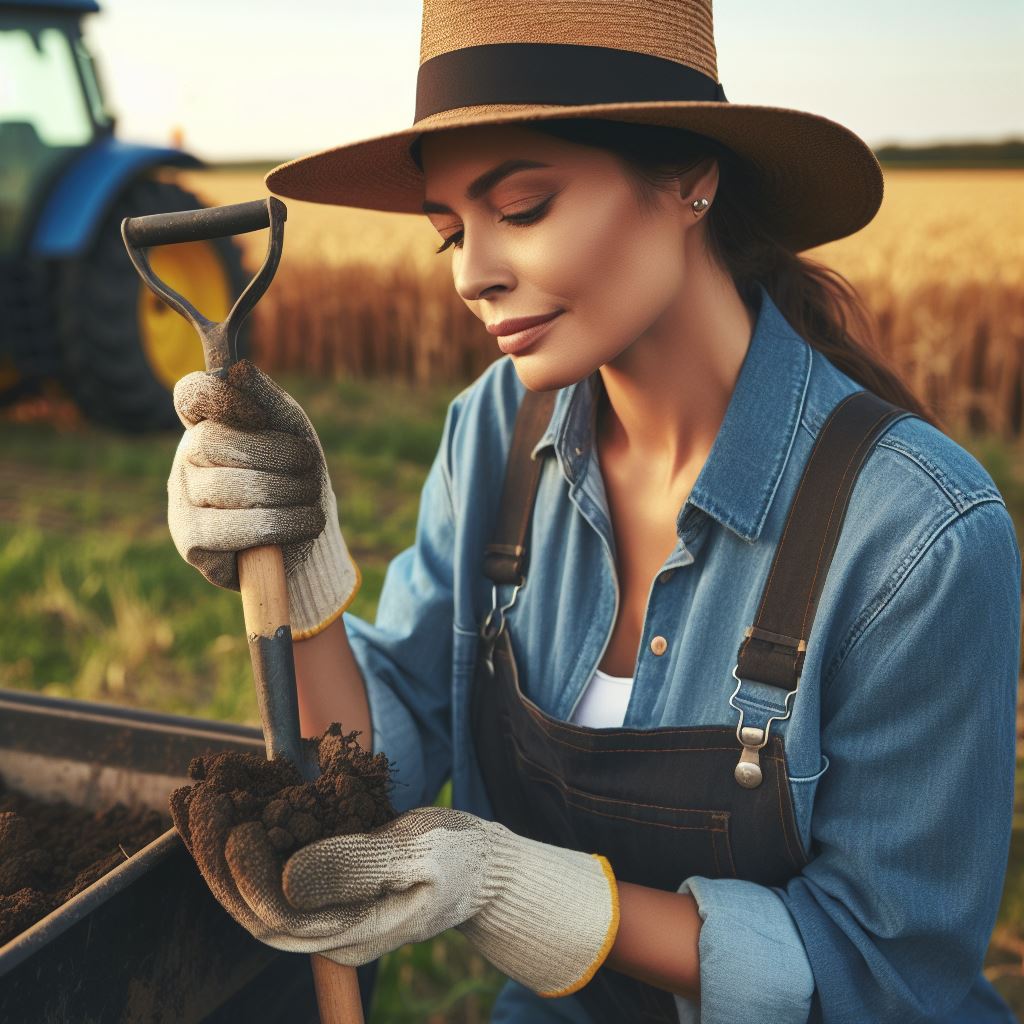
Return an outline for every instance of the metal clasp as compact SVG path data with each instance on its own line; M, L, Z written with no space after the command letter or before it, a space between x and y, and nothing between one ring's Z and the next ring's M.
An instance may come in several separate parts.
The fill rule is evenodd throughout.
M737 681L737 686L730 697L729 704L740 713L735 735L744 749L734 771L735 780L744 788L753 789L761 784L763 777L759 761L759 751L768 743L770 727L773 721L783 721L789 718L792 710L791 700L798 691L799 685L793 691L787 691L784 701L785 713L768 717L762 727L744 726L744 708L733 701L742 686L742 681L737 674L738 662L731 673Z
M734 770L734 776L737 782L746 788L755 788L761 784L763 777L759 762L758 752L767 742L767 730L751 727L743 727L737 734L743 747L741 757Z
M480 634L484 639L493 640L497 638L505 627L505 612L513 606L519 591L525 582L525 577L521 577L520 581L514 588L511 599L508 604L498 607L498 600L497 583L492 583L492 606L480 628ZM495 612L501 612L501 622L497 629L491 634L487 633Z

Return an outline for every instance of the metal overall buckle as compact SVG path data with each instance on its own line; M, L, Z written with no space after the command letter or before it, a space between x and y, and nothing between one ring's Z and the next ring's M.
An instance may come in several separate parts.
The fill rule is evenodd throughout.
M735 780L745 788L755 788L761 784L763 777L759 761L759 751L768 744L770 726L775 721L784 721L789 718L792 710L792 699L798 691L802 665L799 661L796 674L797 686L791 690L787 690L781 707L765 692L745 693L741 698L746 707L740 705L735 699L740 692L744 682L737 674L738 661L731 672L738 683L729 700L730 705L740 713L735 735L744 749L734 771ZM741 646L752 636L780 645L792 648L801 654L806 650L807 642L805 638L796 638L770 632L752 625L746 628ZM773 692L784 688L753 680L745 681ZM746 712L757 718L757 724L750 726L743 725Z
M789 718L792 710L792 699L799 689L799 682L795 690L787 691L784 700L784 713L771 715L758 726L744 726L745 708L736 703L734 699L740 691L743 682L737 674L738 662L731 673L737 681L737 686L730 697L729 704L739 712L736 736L743 748L741 756L734 770L734 777L741 786L751 789L759 786L764 778L759 761L759 751L768 744L770 726L775 721L783 721Z
M497 583L492 583L492 607L480 627L479 634L486 644L485 659L489 669L493 674L493 650L495 642L505 627L505 614L514 604L519 591L525 582L525 577L521 577L519 583L516 584L510 601L499 608ZM500 613L500 623L493 633L488 630L496 613Z

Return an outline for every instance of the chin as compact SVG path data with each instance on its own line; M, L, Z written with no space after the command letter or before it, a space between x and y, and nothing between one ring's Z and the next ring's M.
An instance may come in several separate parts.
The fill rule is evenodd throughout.
M593 370L588 370L581 375L572 368L556 365L550 360L546 360L540 352L527 352L520 356L512 356L513 365L521 382L528 390L536 392L546 392L569 386L585 378Z

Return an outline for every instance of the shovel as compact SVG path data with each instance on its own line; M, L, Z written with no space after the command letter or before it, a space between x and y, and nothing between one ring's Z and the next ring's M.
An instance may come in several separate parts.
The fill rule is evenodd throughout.
M280 260L287 209L283 202L273 197L239 204L123 219L120 230L130 258L147 286L195 327L201 339L207 372L223 377L237 360L235 340L240 326L269 286ZM273 544L238 551L237 560L244 619L268 760L281 753L295 764L307 781L315 781L320 769L302 754L286 577L281 548ZM155 275L143 248L159 245L207 240L270 227L270 238L264 263L221 324L211 321ZM320 1018L326 1024L362 1024L363 1016L356 969L313 952L311 959Z

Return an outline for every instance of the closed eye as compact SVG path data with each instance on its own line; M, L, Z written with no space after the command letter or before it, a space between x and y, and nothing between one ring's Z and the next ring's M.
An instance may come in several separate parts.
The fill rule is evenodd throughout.
M533 223L539 220L550 205L554 195L548 197L540 204L531 210L518 214L503 215L500 220L509 222L514 226L521 226ZM450 246L462 248L464 231L460 231L452 234L436 252L436 254L442 253Z

